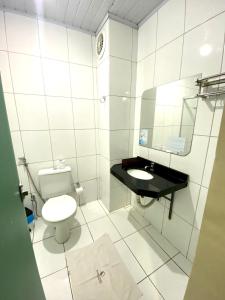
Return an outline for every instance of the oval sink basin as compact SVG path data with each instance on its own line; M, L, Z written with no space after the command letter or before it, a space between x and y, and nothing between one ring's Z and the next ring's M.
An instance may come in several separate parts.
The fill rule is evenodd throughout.
M127 172L129 175L138 179L147 180L153 179L153 176L147 172L142 170L136 169L130 169L128 170L127 171Z

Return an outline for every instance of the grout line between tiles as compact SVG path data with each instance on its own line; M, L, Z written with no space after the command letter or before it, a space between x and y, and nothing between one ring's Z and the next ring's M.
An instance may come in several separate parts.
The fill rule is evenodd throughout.
M62 267L64 268L60 268L60 269L49 274L42 277L40 275L40 278L41 280L53 275L56 274L56 273L66 269L68 267Z
M172 260L177 266L178 267L190 278L190 275L189 275L183 270L181 266L179 266L179 265L174 259L175 255L172 259ZM188 260L192 265L193 267L193 263L186 258L186 260ZM176 256L179 254L180 254L182 253L178 253ZM185 257L185 256L184 255L184 257Z
M74 297L72 287L71 281L69 273L68 265L66 255L65 243L63 243L64 254L66 263L67 276L69 281L70 288L72 299L75 300Z

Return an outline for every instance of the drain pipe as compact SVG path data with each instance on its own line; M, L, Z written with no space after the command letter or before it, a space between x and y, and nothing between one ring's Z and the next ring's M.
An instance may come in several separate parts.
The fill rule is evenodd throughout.
M157 200L155 198L151 199L147 204L143 204L141 200L141 199L145 197L142 196L137 196L137 204L142 208L147 208L154 204L154 202Z

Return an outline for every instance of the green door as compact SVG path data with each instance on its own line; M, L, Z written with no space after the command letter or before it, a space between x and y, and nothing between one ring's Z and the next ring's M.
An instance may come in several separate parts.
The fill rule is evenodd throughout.
M45 298L40 279L26 222L24 209L20 199L19 188L18 190L19 182L15 160L12 145L7 117L3 94L1 82L0 80L0 299L5 300L44 300Z

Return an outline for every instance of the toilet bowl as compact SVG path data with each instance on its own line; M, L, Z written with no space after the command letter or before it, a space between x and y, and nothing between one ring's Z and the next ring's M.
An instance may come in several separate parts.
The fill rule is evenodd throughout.
M49 199L44 205L42 209L42 216L46 223L50 225L51 226L55 227L56 231L56 241L61 244L65 242L69 239L70 235L70 228L71 220L74 216L76 212L77 208L77 205L75 199L70 196L66 195L61 195L63 196L54 197Z
M39 181L39 185L42 198L46 201L42 209L42 216L45 222L50 225L56 227L56 240L58 243L62 243L66 242L69 238L70 234L70 225L73 218L75 214L77 209L77 205L76 200L72 197L67 194L74 192L74 187L72 178L71 167L67 166L63 168L51 168L47 169L39 170L38 175Z

